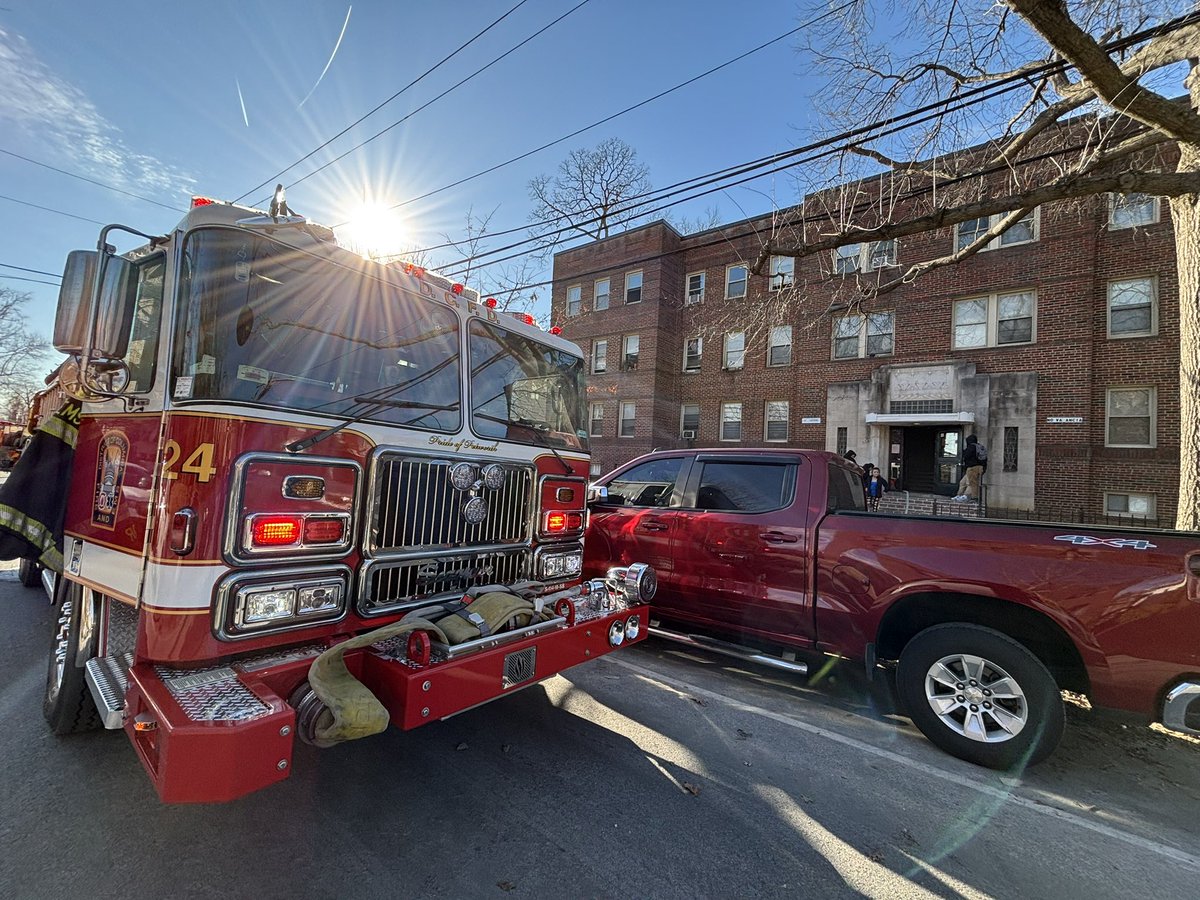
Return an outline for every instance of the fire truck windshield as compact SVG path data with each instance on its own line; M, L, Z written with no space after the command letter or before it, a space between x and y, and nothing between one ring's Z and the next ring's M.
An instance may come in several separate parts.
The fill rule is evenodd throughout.
M371 273L376 264L344 254L335 262L321 249L303 252L256 233L226 228L207 228L190 233L183 248L171 390L174 400L221 400L291 408L449 433L461 429L459 329L457 312L407 293Z
M471 428L479 436L544 446L587 450L587 437L584 416L584 376L583 359L499 326L476 319L469 324Z

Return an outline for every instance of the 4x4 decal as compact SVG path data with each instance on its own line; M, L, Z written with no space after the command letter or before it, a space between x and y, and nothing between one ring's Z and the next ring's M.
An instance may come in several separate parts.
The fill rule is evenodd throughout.
M1135 549L1140 550L1153 549L1158 546L1144 539L1106 538L1099 538L1086 535L1058 535L1053 538L1057 541L1066 541L1078 546L1086 546L1097 545L1123 549Z

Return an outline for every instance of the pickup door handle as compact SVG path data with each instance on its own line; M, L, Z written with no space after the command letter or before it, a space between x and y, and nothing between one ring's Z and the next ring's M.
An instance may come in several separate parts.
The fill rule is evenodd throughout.
M656 532L666 531L669 528L666 524L658 522L644 522L638 524L637 529L641 531Z
M761 533L762 539L768 543L780 544L785 543L798 543L798 537L794 535L777 531L765 531Z

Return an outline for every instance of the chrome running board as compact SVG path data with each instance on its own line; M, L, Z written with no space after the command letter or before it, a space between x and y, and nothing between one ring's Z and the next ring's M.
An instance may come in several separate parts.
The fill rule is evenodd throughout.
M86 679L101 718L106 729L119 729L123 726L125 699L128 688L128 671L133 661L133 654L128 652L118 656L95 657L86 661Z
M648 630L650 634L672 641L737 658L745 662L755 663L780 669L799 674L808 674L808 665L802 662L784 659L734 644L703 636L671 631L652 624Z
M1200 727L1189 726L1187 721L1189 709L1195 703L1197 707L1197 715L1194 721L1200 722L1200 682L1184 682L1173 688L1165 697L1162 714L1162 725L1171 730L1195 736L1200 736Z

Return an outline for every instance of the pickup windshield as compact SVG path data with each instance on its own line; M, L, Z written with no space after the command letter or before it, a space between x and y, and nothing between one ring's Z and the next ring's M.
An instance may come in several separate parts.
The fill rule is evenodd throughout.
M171 390L174 400L226 400L346 416L451 433L461 428L459 331L457 313L389 284L370 271L376 264L346 256L334 261L315 240L312 251L298 250L258 234L236 229L208 228L191 233L184 244Z
M587 431L584 425L584 376L582 359L493 324L474 319L469 326L471 428L478 436L557 448L587 450Z

